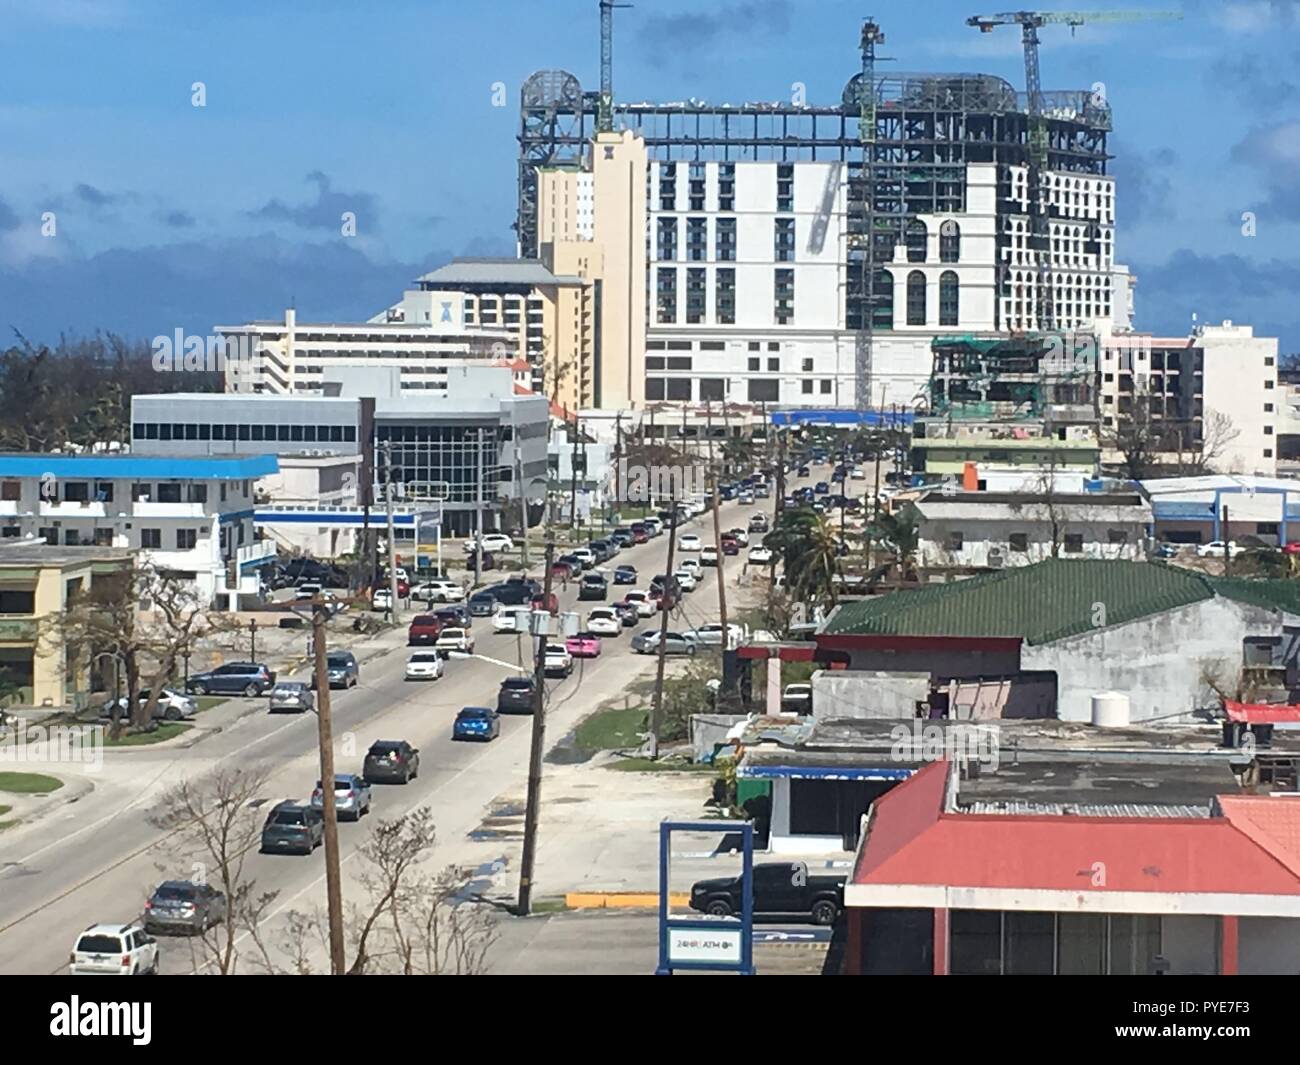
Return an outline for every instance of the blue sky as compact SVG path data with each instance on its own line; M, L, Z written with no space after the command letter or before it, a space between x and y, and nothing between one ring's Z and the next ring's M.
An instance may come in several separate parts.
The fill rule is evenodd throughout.
M155 0L0 0L0 327L42 342L99 329L141 338L280 314L292 301L306 320L351 320L385 306L417 274L458 254L512 254L518 85L537 68L563 67L594 89L598 81L597 0L225 0L217 5ZM1138 273L1138 326L1160 332L1184 332L1192 318L1246 321L1300 352L1300 0L1132 0L1132 7L1183 9L1185 19L1043 29L1043 87L1088 88L1101 81L1114 109L1119 215L1118 255ZM616 14L615 87L620 99L730 101L789 98L793 82L803 82L811 102L834 102L857 66L857 27L868 6L886 31L884 53L898 70L987 71L1024 86L1018 31L1008 27L982 36L964 18L1011 5L993 0L872 0L640 0ZM357 236L340 235L341 212L356 212ZM1242 235L1244 211L1256 213L1256 236ZM206 86L206 107L191 104L193 83ZM493 107L494 84L505 85L506 107ZM41 235L44 213L53 212L57 232Z

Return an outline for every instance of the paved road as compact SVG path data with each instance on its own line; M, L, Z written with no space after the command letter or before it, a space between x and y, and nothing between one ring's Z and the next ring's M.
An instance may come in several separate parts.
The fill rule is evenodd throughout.
M315 717L272 716L259 709L189 749L111 751L92 795L58 809L34 825L10 831L0 843L0 972L37 974L62 971L76 932L96 921L125 921L136 915L152 886L165 877L188 877L192 872L175 844L146 822L146 812L168 785L216 767L266 762L272 767L267 799L308 796L318 777ZM408 786L375 786L375 812L389 817L427 803L436 811L440 839L452 845L478 827L491 801L506 788L522 794L526 777L530 718L504 717L501 738L487 745L452 744L451 723L459 707L493 701L503 670L483 660L451 661L444 679L427 685L403 681L404 648L366 665L359 687L333 696L338 771L359 771L362 755L374 739L405 738L421 749L421 776ZM550 688L547 746L555 743L595 706L625 689L631 676L651 673L654 657L630 655L628 636L605 642L605 653ZM261 891L278 891L272 920L292 908L307 910L324 903L324 862L321 851L310 857L249 855L248 870ZM518 637L494 634L481 621L475 627L479 654L518 662L528 654ZM616 563L634 563L646 579L665 568L667 535L619 554ZM688 624L717 619L714 571L706 570L706 580L685 602ZM356 849L366 825L340 825L345 888L355 890ZM182 943L164 942L164 972L182 972L190 967L189 952ZM728 504L722 508L723 529L734 526L757 507ZM709 514L690 523L707 544L713 540ZM574 609L575 585L560 594L563 609ZM758 504L770 513L772 500Z

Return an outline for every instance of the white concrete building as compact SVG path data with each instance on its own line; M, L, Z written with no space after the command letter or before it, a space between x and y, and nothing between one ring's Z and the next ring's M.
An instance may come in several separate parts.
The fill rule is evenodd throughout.
M1270 544L1282 544L1300 539L1300 480L1238 475L1210 475L1193 477L1154 478L1141 482L1141 489L1151 502L1156 539L1175 544L1199 544L1222 540L1240 541L1249 536Z

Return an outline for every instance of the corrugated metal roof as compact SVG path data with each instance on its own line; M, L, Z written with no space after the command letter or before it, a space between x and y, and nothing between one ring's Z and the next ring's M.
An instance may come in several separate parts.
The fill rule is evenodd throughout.
M1285 580L1253 580L1241 578L1207 577L1207 581L1217 593L1233 600L1268 609L1277 609L1293 614L1300 614L1300 582Z
M1110 627L1212 598L1216 592L1200 574L1146 562L1050 559L1043 562L982 575L970 579L888 594L842 605L833 613L822 631L826 634L977 637L1018 637L1031 644L1044 644L1102 627Z
M959 804L957 812L978 815L1002 814L1011 815L1036 815L1055 816L1070 815L1086 817L1206 818L1210 817L1210 808L1206 806L1149 804L1068 804L1019 801L977 801L967 804Z
M430 284L481 284L504 283L528 285L580 285L584 283L581 277L553 274L540 260L500 258L456 258L452 262L419 277L418 282Z

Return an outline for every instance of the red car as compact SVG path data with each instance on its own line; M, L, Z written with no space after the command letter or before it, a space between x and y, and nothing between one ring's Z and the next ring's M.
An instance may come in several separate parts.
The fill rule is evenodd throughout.
M435 615L423 614L413 618L408 628L408 645L432 644L436 642L443 626L441 621Z
M1284 553L1289 555L1300 554L1300 541L1291 541L1286 543L1282 549Z
M568 562L557 561L551 564L551 576L562 580L573 576L572 568Z
M639 544L646 543L649 538L649 530L644 524L636 523L631 526L631 532L634 538L634 543Z
M735 556L739 554L739 544L735 537L728 534L723 534L721 538L721 548L724 555L731 556Z
M539 593L531 598L531 606L533 610L544 610L553 615L558 614L559 610L558 598L553 591L549 596L549 599L545 593Z
M581 632L565 640L565 649L572 656L576 658L591 658L598 657L601 653L601 641L599 636L590 632Z

